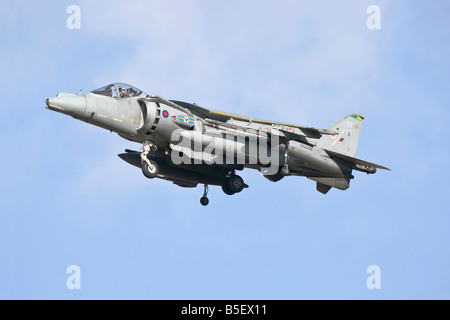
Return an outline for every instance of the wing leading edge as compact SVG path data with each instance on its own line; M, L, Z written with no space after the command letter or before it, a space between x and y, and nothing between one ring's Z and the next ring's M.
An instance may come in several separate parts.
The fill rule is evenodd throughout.
M175 100L170 101L184 108L190 110L194 114L205 119L210 119L222 122L226 122L230 120L247 121L251 123L255 123L267 125L276 125L285 127L290 128L295 128L300 130L308 137L319 138L323 135L334 135L337 133L326 129L322 129L310 127L291 124L280 122L257 119L220 111L204 108L197 105Z

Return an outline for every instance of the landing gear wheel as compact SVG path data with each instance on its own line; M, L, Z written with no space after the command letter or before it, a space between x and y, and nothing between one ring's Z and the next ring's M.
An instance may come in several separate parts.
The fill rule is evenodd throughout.
M290 173L289 167L286 165L280 168L280 173L284 176L288 176Z
M200 202L203 206L207 206L209 204L209 200L206 196L202 196L204 197L201 197Z
M204 193L200 200L200 202L203 206L207 206L209 204L209 200L207 196L209 191L209 188L207 184L205 184L204 187Z
M159 171L159 167L155 161L148 158L148 154L152 151L156 151L157 147L151 142L149 140L145 140L141 149L141 155L140 153L143 175L150 179L154 178L158 175Z
M159 172L159 168L157 163L153 160L148 159L148 161L144 161L142 164L142 171L145 177L151 179L155 178L158 174Z
M238 193L242 191L243 190L245 185L243 180L240 176L236 175L231 175L233 176L228 177L226 181L226 185L227 185L229 191L234 193Z
M231 191L231 189L230 191L227 185L227 181L226 179L222 185L222 189L225 194L229 195L233 195L236 193Z

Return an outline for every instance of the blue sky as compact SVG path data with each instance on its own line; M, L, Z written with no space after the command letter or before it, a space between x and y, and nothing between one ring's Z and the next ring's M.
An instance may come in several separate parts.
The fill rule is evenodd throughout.
M174 1L110 1L2 1L1 24L0 60L2 109L0 192L0 298L5 299L323 299L450 299L450 220L446 198L448 176L446 139L449 116L450 34L450 1ZM230 198L218 188L210 188L210 206L200 207L201 188L183 189L164 181L151 181L116 156L126 148L140 148L112 133L44 109L45 99L61 92L86 92L112 82L127 82L151 94L254 117L327 128L351 112L362 112L365 116L357 157L390 167L393 171L367 175L358 172L347 191L332 190L325 196L317 192L312 181L294 176L274 184L263 178L259 172L247 170L241 174L251 188ZM381 8L381 30L368 30L366 7L375 4ZM81 30L68 30L66 7L74 4L81 8ZM81 290L68 290L66 267L77 264L81 270ZM381 290L368 290L366 268L377 264L381 270Z

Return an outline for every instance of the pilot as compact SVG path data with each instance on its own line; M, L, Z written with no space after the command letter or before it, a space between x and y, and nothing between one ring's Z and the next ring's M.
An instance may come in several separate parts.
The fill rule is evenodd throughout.
M126 90L122 87L120 88L119 89L119 93L121 98L124 98L126 95Z

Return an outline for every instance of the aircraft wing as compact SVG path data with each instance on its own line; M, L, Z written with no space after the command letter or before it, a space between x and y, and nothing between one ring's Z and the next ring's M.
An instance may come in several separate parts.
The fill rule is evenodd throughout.
M224 122L224 123L231 119L239 121L245 121L265 125L276 126L276 129L282 132L289 138L296 140L299 136L319 139L323 135L334 135L338 133L328 130L291 124L280 122L256 119L220 111L205 108L197 105L175 100L170 100L171 102L191 111L194 114L204 119L211 119L217 121Z

